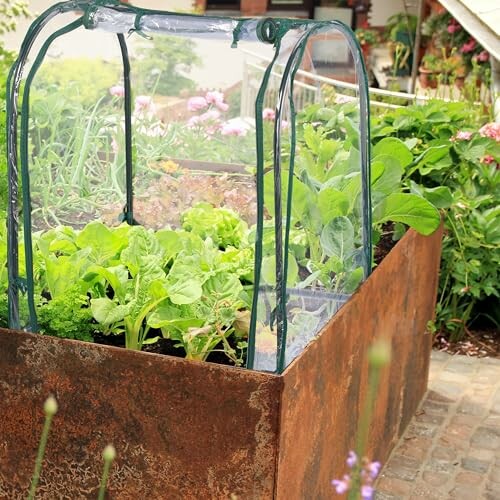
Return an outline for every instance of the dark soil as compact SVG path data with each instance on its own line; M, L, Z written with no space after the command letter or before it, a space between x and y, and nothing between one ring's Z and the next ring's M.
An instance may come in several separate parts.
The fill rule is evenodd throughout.
M379 265L381 261L385 258L392 248L396 245L397 241L393 240L394 227L393 223L387 223L382 226L383 231L382 235L379 241L376 245L374 249L374 260L376 265Z
M175 347L179 342L161 338L153 344L143 345L142 351L147 352L178 357L185 358L185 350L181 347ZM105 345L109 345L117 347L125 347L125 340L123 335L103 335L97 332L94 335L94 343ZM234 363L222 351L214 350L208 357L206 361L226 365L234 366ZM233 348L237 347L231 343L231 338L228 341Z

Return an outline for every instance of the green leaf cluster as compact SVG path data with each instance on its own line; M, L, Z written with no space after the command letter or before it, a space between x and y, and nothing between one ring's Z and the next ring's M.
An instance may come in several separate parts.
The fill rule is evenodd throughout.
M452 103L432 101L422 106L410 106L393 110L375 119L372 125L372 134L376 149L389 140L398 141L407 146L412 158L404 171L402 182L409 192L425 198L438 208L444 210L445 235L443 242L441 270L435 329L449 333L451 340L461 339L467 326L476 321L481 321L485 324L500 326L500 313L498 307L491 308L491 304L498 304L499 292L500 235L498 229L500 197L500 143L480 132L485 119L470 104L462 102Z

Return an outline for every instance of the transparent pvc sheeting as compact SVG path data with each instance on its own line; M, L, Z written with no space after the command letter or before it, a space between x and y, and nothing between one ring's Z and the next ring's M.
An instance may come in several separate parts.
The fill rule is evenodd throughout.
M309 343L368 274L371 260L368 155L368 114L366 82L359 50L349 29L338 23L277 19L229 19L148 11L114 3L76 1L57 4L36 21L28 35L12 73L9 109L9 316L11 326L36 330L35 292L39 270L32 258L33 241L38 245L38 232L65 225L67 231L81 228L94 219L114 227L123 221L155 229L182 227L184 211L197 207L223 207L235 212L248 228L248 251L254 253L254 274L243 283L251 312L247 358L247 367L280 373ZM329 78L350 83L343 94L333 91ZM44 20L57 16L66 22L52 29L53 20L42 30ZM29 51L38 30L44 43ZM22 209L23 235L16 218ZM22 204L18 198L18 178L22 183ZM18 124L16 107L23 103L22 114Z

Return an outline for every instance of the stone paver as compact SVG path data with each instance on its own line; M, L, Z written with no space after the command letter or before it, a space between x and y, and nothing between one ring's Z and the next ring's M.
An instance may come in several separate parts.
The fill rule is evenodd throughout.
M376 486L376 499L433 499L500 500L500 359L475 358L438 352L433 352L427 394L415 415L382 471Z

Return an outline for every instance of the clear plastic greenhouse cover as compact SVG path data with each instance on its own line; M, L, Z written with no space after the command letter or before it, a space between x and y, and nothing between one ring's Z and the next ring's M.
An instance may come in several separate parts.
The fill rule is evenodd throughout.
M290 19L232 19L144 10L111 1L68 1L53 6L32 24L9 78L8 126L9 184L9 326L44 332L64 300L72 302L72 315L85 317L104 336L125 332L126 346L137 349L159 340L183 345L188 358L210 360L224 352L235 365L279 373L306 347L368 275L371 264L368 119L368 94L362 57L351 30L339 22ZM71 337L70 327L61 320L60 327Z

